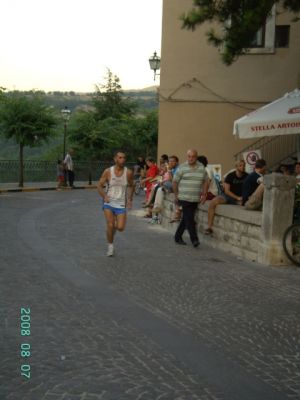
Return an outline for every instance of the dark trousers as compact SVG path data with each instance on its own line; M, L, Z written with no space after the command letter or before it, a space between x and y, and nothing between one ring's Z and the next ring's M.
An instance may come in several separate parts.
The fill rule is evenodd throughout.
M72 187L74 182L74 172L70 170L67 171L68 177L69 186Z
M187 229L189 233L191 241L193 242L198 241L198 238L196 230L195 215L198 206L198 202L190 202L181 200L180 199L179 204L182 208L182 218L178 227L175 234L175 240L177 240L181 239L185 229Z

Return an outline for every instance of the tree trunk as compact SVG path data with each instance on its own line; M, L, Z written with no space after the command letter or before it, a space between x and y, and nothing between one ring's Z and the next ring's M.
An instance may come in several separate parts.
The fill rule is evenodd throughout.
M23 143L20 143L19 154L19 187L23 187L24 179L24 172L23 155L23 150L24 146Z

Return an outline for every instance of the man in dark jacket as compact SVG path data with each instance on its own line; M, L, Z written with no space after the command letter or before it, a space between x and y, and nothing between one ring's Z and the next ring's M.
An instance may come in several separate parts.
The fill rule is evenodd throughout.
M245 204L249 198L255 191L261 182L262 175L263 176L266 172L266 161L263 159L258 159L255 164L255 168L253 172L248 175L243 183L242 190L242 205L246 205Z

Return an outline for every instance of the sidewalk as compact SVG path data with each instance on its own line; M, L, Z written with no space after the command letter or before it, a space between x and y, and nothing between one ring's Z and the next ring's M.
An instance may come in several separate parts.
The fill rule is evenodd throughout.
M4 183L0 182L0 193L11 192L24 192L31 191L62 190L73 190L69 187L57 188L57 182L52 181L50 182L25 182L23 188L19 187L17 182L9 183ZM96 184L95 182L91 185L84 181L76 181L74 189L96 189Z

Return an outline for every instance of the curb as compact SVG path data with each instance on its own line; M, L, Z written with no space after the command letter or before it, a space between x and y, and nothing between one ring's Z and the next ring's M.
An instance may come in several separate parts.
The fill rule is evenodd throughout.
M7 189L0 189L0 195L1 193L14 192L26 192L45 191L49 191L53 190L60 191L67 191L86 189L95 189L98 187L95 185L87 185L85 186L80 186L72 188L68 187L56 188L58 187L43 187L39 188L35 187L19 188Z

